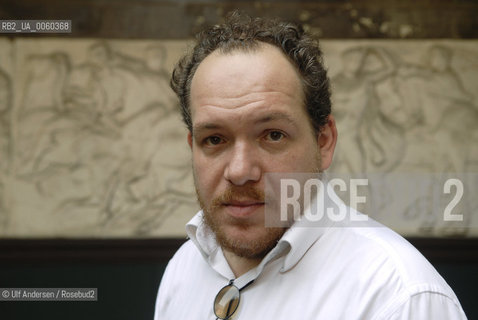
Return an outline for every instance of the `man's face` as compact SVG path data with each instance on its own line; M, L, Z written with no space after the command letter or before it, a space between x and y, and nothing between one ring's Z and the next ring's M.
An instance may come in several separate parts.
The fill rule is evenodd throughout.
M266 228L264 221L264 173L269 172L316 172L328 166L329 162L321 166L320 139L314 132L304 105L303 89L296 70L279 49L264 43L258 50L251 52L235 51L226 55L216 51L209 55L199 66L192 81L190 98L193 130L188 139L192 149L195 184L199 201L205 215L205 222L210 226L222 248L239 256L250 258L261 258L274 246L285 230L277 228Z

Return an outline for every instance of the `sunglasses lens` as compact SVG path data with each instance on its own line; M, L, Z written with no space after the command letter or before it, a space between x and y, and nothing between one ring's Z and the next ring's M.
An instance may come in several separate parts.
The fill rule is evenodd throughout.
M214 311L216 316L220 319L228 319L236 310L239 304L240 294L239 290L236 286L232 285L227 285L220 290L215 299L214 304Z

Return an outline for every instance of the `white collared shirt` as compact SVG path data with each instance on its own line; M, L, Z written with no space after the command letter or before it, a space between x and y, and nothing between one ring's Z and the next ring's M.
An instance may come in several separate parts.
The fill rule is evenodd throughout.
M262 261L259 265L234 281L239 289L253 279L253 283L241 292L241 302L232 319L252 320L256 319L293 320L325 319L419 319L467 319L455 294L433 267L416 249L398 234L370 219L365 226L348 225L344 223L325 224L321 226L313 225L304 220L295 223L283 236L276 246ZM156 305L155 320L189 319L214 320L213 305L216 294L235 277L212 233L202 222L202 210L185 226L190 240L182 246L168 264L159 289Z

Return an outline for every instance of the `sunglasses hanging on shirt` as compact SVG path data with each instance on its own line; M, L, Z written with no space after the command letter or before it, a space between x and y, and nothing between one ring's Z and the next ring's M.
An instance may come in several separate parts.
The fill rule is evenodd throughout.
M254 282L253 279L241 288L237 288L234 284L234 278L229 283L229 284L223 287L218 293L215 298L214 303L214 312L216 316L216 320L225 320L230 319L237 309L239 305L240 301L240 292Z

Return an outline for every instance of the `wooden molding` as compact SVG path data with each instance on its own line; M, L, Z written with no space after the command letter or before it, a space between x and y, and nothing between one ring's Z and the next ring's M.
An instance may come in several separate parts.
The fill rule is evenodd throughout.
M163 239L6 239L0 240L0 263L26 263L30 264L45 263L166 263L186 240L178 238L167 238ZM438 238L409 238L407 239L433 263L478 263L478 238L460 239Z
M190 38L205 26L219 23L226 13L235 9L240 9L254 16L280 17L285 20L303 23L321 38L331 39L344 38L386 38L390 39L451 38L455 39L478 38L478 2L471 0L438 0L434 1L422 0L375 0L353 1L336 0L322 1L248 1L214 0L208 1L190 0L174 1L154 0L139 1L131 0L107 1L85 0L57 1L49 0L4 0L0 6L0 19L72 19L73 34L36 34L35 37L85 37L108 38L177 39ZM4 34L4 36L32 36L19 34Z
M186 240L178 238L168 238L164 239L8 239L0 240L0 263L46 263L57 262L66 263L70 262L75 263L81 262L90 263L100 263L104 262L111 263L148 262L167 262L174 254L177 250Z

